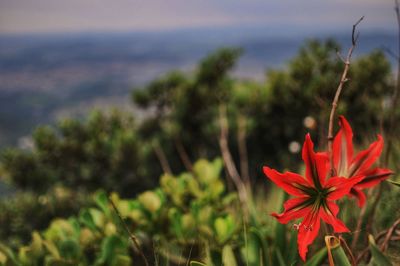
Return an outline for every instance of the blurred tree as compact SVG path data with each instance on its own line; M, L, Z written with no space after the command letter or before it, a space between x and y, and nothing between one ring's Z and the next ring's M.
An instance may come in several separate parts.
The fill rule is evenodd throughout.
M219 154L216 135L218 130L214 124L220 102L228 101L233 82L228 74L235 64L242 50L234 48L223 48L213 53L201 61L192 79L185 78L180 72L173 72L141 89L133 91L133 100L139 107L156 111L143 124L147 130L146 135L154 142L168 152L168 158L177 152L183 164L189 171L192 167L190 158L211 157ZM153 132L148 131L151 124L154 128ZM171 146L171 141L175 147L175 152Z
M337 55L340 46L333 40L320 41L310 40L301 48L298 55L289 62L287 69L267 71L266 83L233 80L229 74L241 53L241 49L227 48L218 50L201 61L197 69L190 75L178 72L170 73L133 92L132 97L136 105L147 111L138 126L129 115L116 112L108 116L95 111L85 123L66 119L55 128L41 127L34 134L35 149L30 152L13 150L3 153L2 165L14 183L20 187L42 191L58 182L72 187L81 186L91 190L101 187L108 191L116 190L124 195L136 193L153 184L155 178L162 172L180 172L185 168L191 171L193 159L204 157L209 158L220 155L218 144L219 127L217 121L220 104L228 106L228 118L230 126L229 143L231 152L241 171L243 177L259 175L261 166L266 162L274 168L296 167L301 156L289 156L291 152L298 153L306 131L311 131L321 148L325 144L328 113L344 65ZM351 80L345 85L339 107L339 113L345 114L359 136L373 136L380 127L382 106L392 87L390 64L379 50L352 61L350 76Z
M54 128L49 126L39 127L33 135L34 149L30 151L12 149L3 153L2 160L2 166L12 183L21 188L39 192L45 191L52 186L58 183L74 188L83 188L89 191L93 191L100 188L110 191L114 190L126 195L132 195L149 187L156 181L147 177L145 165L146 155L137 136L136 127L132 116L115 111L108 115L95 111L90 116L86 122L68 119L61 122Z
M339 45L331 39L324 42L313 40L308 42L301 48L299 53L289 64L286 70L272 70L267 72L267 80L264 89L264 97L255 97L247 109L247 116L252 118L252 126L248 136L249 154L258 165L263 165L262 161L267 161L277 167L284 168L295 162L292 156L288 156L289 146L293 141L301 144L306 131L312 132L314 138L319 140L319 147L323 149L326 142L326 133L329 113L332 100L338 84L343 67L343 62L338 58L337 53L340 49ZM358 136L373 136L379 130L382 119L382 106L392 86L390 65L381 51L374 51L369 54L358 58L352 62L349 76L351 80L346 84L340 100L339 113L344 114L353 124ZM296 160L301 160L299 155Z
M234 67L238 58L241 53L241 49L229 48L221 49L210 55L200 62L193 83L189 86L185 87L177 100L178 105L174 112L173 117L177 125L177 132L181 132L181 137L186 144L187 142L196 157L201 156L213 157L218 154L217 135L219 131L214 122L218 114L218 108L220 104L229 101L230 94L233 84L232 78L228 75L230 70Z
M217 122L220 105L226 107L229 124L229 149L243 179L250 177L254 180L261 175L261 167L266 164L279 169L290 168L295 171L302 157L289 153L299 153L306 131L311 132L321 148L325 148L327 123L332 100L344 65L337 55L340 46L332 40L307 42L284 70L268 70L265 83L234 80L229 74L241 54L241 49L227 48L216 51L203 60L192 74L172 72L133 92L132 97L135 104L146 111L138 124L131 115L115 111L109 114L94 111L86 121L67 119L53 127L47 126L38 128L33 135L34 148L30 150L9 149L3 152L0 158L2 175L18 188L28 190L29 194L20 194L11 202L0 202L0 227L7 229L8 223L28 224L12 231L0 229L0 237L6 239L26 239L27 232L37 227L46 226L49 220L60 213L49 211L41 207L37 193L48 195L54 191L53 186L58 185L84 193L102 188L107 191L116 191L125 197L130 197L155 185L162 172L180 173L185 169L193 173L194 167L191 163L201 157L211 158L221 155L217 140L221 130ZM382 127L387 126L386 119L390 114L383 112L392 87L390 64L381 51L374 51L355 60L351 64L349 76L351 80L345 86L341 97L338 113L346 115L358 137L371 138ZM69 198L58 202L54 207L69 214L77 210L76 205L68 206L68 202L73 201L75 194ZM399 146L397 141L392 160L400 158ZM34 212L40 213L35 221L27 221ZM171 193L175 194L177 187L173 185ZM23 237L13 236L15 232Z
M146 128L145 135L156 140L172 163L176 152L170 143L174 143L177 151L181 145L180 157L184 163L184 158L211 157L220 154L216 140L220 130L215 122L220 104L227 104L231 132L229 141L233 155L240 166L242 174L254 176L260 173L260 168L266 161L278 168L295 167L300 160L300 156L289 156L290 152L298 152L306 130L311 132L321 148L325 146L327 125L331 102L337 87L344 65L337 54L341 47L333 39L324 41L310 40L301 48L298 55L290 61L287 68L283 70L268 70L265 84L247 81L235 81L229 76L229 72L234 66L241 52L237 49L221 49L201 61L193 76L185 77L182 73L174 72L151 83L141 90L134 90L133 95L134 101L138 106L155 112L147 118L142 125ZM374 51L369 54L358 58L352 62L349 75L351 79L345 86L338 112L347 116L356 130L361 131L360 135L372 137L380 127L382 119L382 106L392 87L390 64L381 51Z
M70 189L59 186L55 186L40 196L35 193L19 191L11 197L3 198L0 201L0 241L14 247L16 247L28 242L31 237L32 231L45 229L49 224L51 220L57 217L67 217L76 214L82 207L94 205L88 194L75 189Z

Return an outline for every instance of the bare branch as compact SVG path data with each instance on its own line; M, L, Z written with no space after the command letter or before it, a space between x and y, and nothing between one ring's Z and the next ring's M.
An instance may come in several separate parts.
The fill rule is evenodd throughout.
M161 166L164 173L171 174L172 176L172 171L166 156L162 148L159 144L154 144L153 147L153 149L159 161Z
M354 256L345 239L340 235L339 238L341 244L350 257L352 266L356 266L357 265L356 260Z
M130 231L127 225L122 217L115 204L111 198L108 198L109 201L114 210L118 217L125 230L126 231L135 247L139 252L146 266L149 266L149 264L139 244L138 240Z
M248 185L250 184L249 167L248 161L248 157L246 141L246 137L247 133L246 128L246 119L244 115L239 114L238 119L238 134L237 132L238 137L237 138L239 151L240 163L240 167L241 175L245 183Z
M355 46L357 41L359 37L359 31L356 35L355 37L355 34L356 28L360 22L364 19L364 16L363 16L353 25L352 32L352 45Z
M239 198L243 207L247 201L247 191L245 185L241 179L241 178L233 160L228 144L228 122L226 116L226 106L220 106L220 120L219 118L221 134L220 132L219 144L222 155L223 161L226 169L236 188L238 192Z
M363 20L364 16L363 16L353 25L352 34L352 46L349 48L346 60L343 60L345 65L341 78L332 103L332 108L330 114L329 120L328 135L327 137L328 141L328 150L330 161L330 174L331 176L335 175L335 170L333 160L333 155L332 151L333 143L333 122L339 99L342 90L344 85L348 81L347 74L349 69L351 56L356 45L357 40L359 35L355 36L356 28L359 23Z
M381 247L380 247L383 252L388 248L388 244L396 228L396 227L400 225L400 219L396 220L393 225L389 228L383 243L382 243Z
M193 165L186 150L180 137L181 136L177 136L175 139L175 145L178 152L179 156L187 171L191 172L193 169Z
M337 50L336 53L337 57L345 64L346 61L345 60L341 54L340 51Z
M399 227L400 223L400 219L397 219L389 229L379 232L374 238L376 243L378 244L383 237L385 236L384 242L381 245L381 250L384 251L383 246L388 244L388 242L392 241L396 241L400 240L400 237L398 236L394 236L393 233L394 233L398 230L395 230L398 225ZM370 247L368 246L357 256L356 263L358 264L370 251Z
M352 249L355 249L359 239L361 232L361 228L365 217L368 213L367 212L367 204L365 204L361 209L357 223L354 235L352 240L352 244L351 245ZM373 189L371 189L368 191L367 198L371 198L373 195Z
M357 257L356 261L357 265L365 256L369 254L370 250L369 244L362 252L361 251ZM387 230L384 230L377 234L374 238L376 243L378 243L383 236L387 233Z

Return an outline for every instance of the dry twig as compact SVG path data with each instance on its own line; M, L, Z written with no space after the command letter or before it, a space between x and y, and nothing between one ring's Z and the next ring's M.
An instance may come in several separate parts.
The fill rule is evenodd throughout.
M363 258L364 257L370 252L370 248L368 245L357 257L356 261L357 265ZM381 238L387 233L387 230L383 230L385 231L382 231L375 237L374 238L377 244Z
M245 204L247 201L247 191L246 187L241 178L233 160L228 144L228 133L229 135L228 127L228 123L226 115L226 106L220 106L220 120L219 118L221 132L220 133L219 144L224 164L229 176L230 176L238 192L239 198L243 207L244 207L243 211L245 211Z
M351 245L352 249L355 249L356 246L361 233L361 229L362 225L365 215L367 215L367 204L365 204L362 208L357 223L354 235L352 240L352 244ZM372 197L373 189L369 189L367 197L369 198Z
M357 264L354 256L345 239L341 236L339 236L339 238L340 242L345 249L346 251L350 257L352 266L356 266Z
M108 199L119 219L121 223L124 227L125 231L126 231L135 247L139 252L146 266L149 266L149 264L141 248L137 239L130 231L128 227L114 203L111 198L108 198Z
M192 172L193 168L193 165L187 152L183 144L182 140L179 135L176 139L175 137L175 145L178 152L178 154L187 171Z
M399 219L394 222L394 223L389 229L381 231L381 232L377 234L374 238L376 243L379 243L381 239L385 236L384 242L381 245L381 250L384 251L383 246L388 244L391 241L398 241L400 240L400 236L393 236L393 234L397 232L396 227L400 225L400 219ZM370 253L370 248L368 245L357 257L356 262L357 264L366 256Z
M164 173L171 174L172 176L172 171L166 156L163 150L159 145L160 144L154 144L153 147L153 149L159 161L161 166Z
M352 46L349 48L346 59L344 62L345 66L341 77L340 82L336 91L334 99L332 103L332 108L330 114L329 120L328 135L327 137L328 141L328 150L330 161L330 175L333 176L335 175L335 172L333 160L333 155L332 151L333 147L333 122L339 99L342 90L344 85L348 81L347 74L349 69L351 56L356 45L359 36L358 32L356 35L356 28L358 24L362 21L364 17L362 17L353 25L352 32Z
M238 144L240 160L240 166L241 176L246 184L249 185L250 183L249 169L248 158L247 148L246 141L246 137L247 133L246 128L246 120L245 116L241 115L239 115L238 120Z
M380 247L382 251L385 251L387 249L388 245L389 242L396 228L396 227L400 225L400 219L394 222L394 223L388 230L385 237L384 241Z

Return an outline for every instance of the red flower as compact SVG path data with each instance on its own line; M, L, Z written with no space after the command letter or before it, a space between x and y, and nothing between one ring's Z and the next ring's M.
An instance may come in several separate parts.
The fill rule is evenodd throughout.
M326 153L314 153L313 148L313 144L308 133L303 146L302 157L306 166L306 172L305 177L291 172L287 172L282 174L268 167L264 167L263 170L266 176L277 185L296 198L290 199L284 203L284 212L280 214L273 213L272 215L281 223L286 224L291 220L303 218L298 229L298 248L300 256L304 261L309 246L317 237L320 226L320 217L325 222L331 225L335 232L349 232L348 228L336 217L340 208L333 202L346 195L355 184L362 180L363 176L360 176L349 179L338 177L326 178L329 171L329 160Z
M382 151L384 142L382 137L378 134L378 140L372 143L369 148L358 153L357 156L353 157L353 145L352 141L353 135L352 129L346 119L342 115L339 118L339 123L341 127L334 140L333 147L333 156L334 166L337 172L336 175L348 178L352 178L356 176L362 175L366 177L351 189L350 194L358 199L358 203L360 207L364 206L366 197L362 190L363 189L372 187L376 185L380 182L388 178L392 173L389 169L377 168L378 167L373 168L372 166L379 157Z

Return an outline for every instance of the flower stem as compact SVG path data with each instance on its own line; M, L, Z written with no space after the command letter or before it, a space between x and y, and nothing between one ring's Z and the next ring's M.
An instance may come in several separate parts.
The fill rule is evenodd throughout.
M332 107L329 118L328 137L327 135L328 143L328 149L330 165L330 176L334 176L336 173L334 166L333 157L333 151L332 153L333 147L333 122L339 99L342 90L344 85L348 80L347 75L349 68L350 64L350 60L357 41L359 35L355 33L357 25L363 20L364 16L363 16L353 25L352 34L352 45L349 49L345 60L342 60L345 66L342 75L332 103Z

